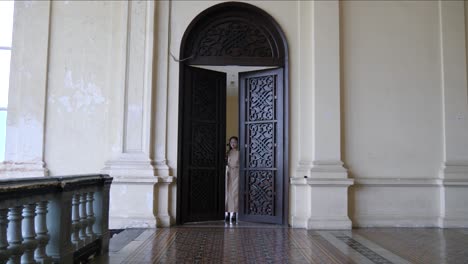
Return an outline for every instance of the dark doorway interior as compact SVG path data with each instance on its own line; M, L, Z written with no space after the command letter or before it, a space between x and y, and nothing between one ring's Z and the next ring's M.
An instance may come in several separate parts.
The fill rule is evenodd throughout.
M229 65L278 67L274 69L240 74L240 132L240 171L239 210L240 220L281 224L287 224L288 170L288 71L287 45L284 35L278 25L267 13L251 5L237 2L229 2L213 6L197 16L188 27L182 40L180 56L184 61L180 63L178 171L177 223L216 220L224 218L224 169L226 82L226 74L204 69L197 69L189 65Z

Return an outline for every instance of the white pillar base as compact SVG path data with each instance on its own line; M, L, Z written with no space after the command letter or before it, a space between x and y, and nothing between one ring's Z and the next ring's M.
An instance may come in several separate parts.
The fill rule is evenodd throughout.
M37 162L14 162L7 161L0 163L0 178L13 178L36 177L40 177L49 176L49 172L44 162L41 161Z
M465 204L468 204L468 161L459 161L457 162L446 162L442 170L443 184L443 188L441 203L443 203L443 210L440 223L441 228L468 228L468 209Z
M353 184L353 179L321 178L319 179L307 179L307 183L311 188L310 192L311 212L308 222L308 229L352 229L352 224L348 216L348 187ZM333 172L331 176L335 177L337 173ZM321 172L322 177L325 173Z
M160 176L170 176L170 169L168 165L166 160L162 160L164 161L156 161L154 164L155 171L155 175Z
M294 227L312 229L352 229L352 224L348 216L348 187L352 185L354 181L353 179L346 179L347 175L346 170L342 167L332 166L328 165L315 170L311 169L309 174L314 178L295 178L291 179L292 191L292 215L290 219L290 224ZM332 171L327 171L326 168L334 167Z
M169 210L171 202L170 197L170 187L175 178L171 176L164 177L132 176L113 176L114 180L111 189L110 220L110 225L111 229L131 228L145 228L168 227L175 223L173 215L171 216Z
M292 214L290 218L290 224L294 227L312 229L351 229L352 224L348 216L348 187L352 185L354 181L353 179L348 179L348 174L341 161L301 161L298 166L297 173L300 177L291 179L291 186Z
M155 206L156 206L155 210L157 213L156 217L157 223L157 227L167 227L171 226L175 224L175 218L170 215L171 195L171 186L175 178L171 176L165 177L158 177L158 182L155 188L155 199L157 199Z
M174 218L169 215L158 215L156 218L156 226L159 227L169 227L173 225L174 225Z
M156 228L156 218L154 212L154 193L157 182L157 177L140 176L136 177L122 176L115 176L111 175L114 179L111 188L110 195L109 224L111 229L136 228Z

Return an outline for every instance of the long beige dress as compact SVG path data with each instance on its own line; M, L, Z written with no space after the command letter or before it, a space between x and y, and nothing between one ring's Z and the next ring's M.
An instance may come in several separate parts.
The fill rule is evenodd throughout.
M228 160L226 178L226 197L225 210L228 212L238 212L238 208L239 208L238 204L239 182L239 150L232 149L228 154Z

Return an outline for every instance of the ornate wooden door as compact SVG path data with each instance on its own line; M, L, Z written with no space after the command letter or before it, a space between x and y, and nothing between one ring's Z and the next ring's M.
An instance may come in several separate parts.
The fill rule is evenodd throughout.
M240 95L240 184L239 210L240 220L282 224L283 220L283 188L284 166L283 162L284 146L283 90L284 84L282 68L251 72L239 73Z
M181 223L188 222L215 220L224 219L225 166L224 161L225 150L226 90L226 74L224 73L186 66L184 70L185 83L183 103L183 146L178 150L182 152L182 170L181 179L182 187L179 191L183 192L181 204Z

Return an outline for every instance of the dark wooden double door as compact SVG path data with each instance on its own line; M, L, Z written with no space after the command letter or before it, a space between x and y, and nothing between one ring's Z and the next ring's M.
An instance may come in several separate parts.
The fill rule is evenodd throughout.
M283 155L285 150L283 143L284 128L283 103L283 68L239 73L239 146L240 154L239 219L245 221L284 224ZM217 220L224 219L225 205L226 99L226 73L186 66L184 73L184 87L182 125L182 154L180 179L182 192L179 213L179 223Z

